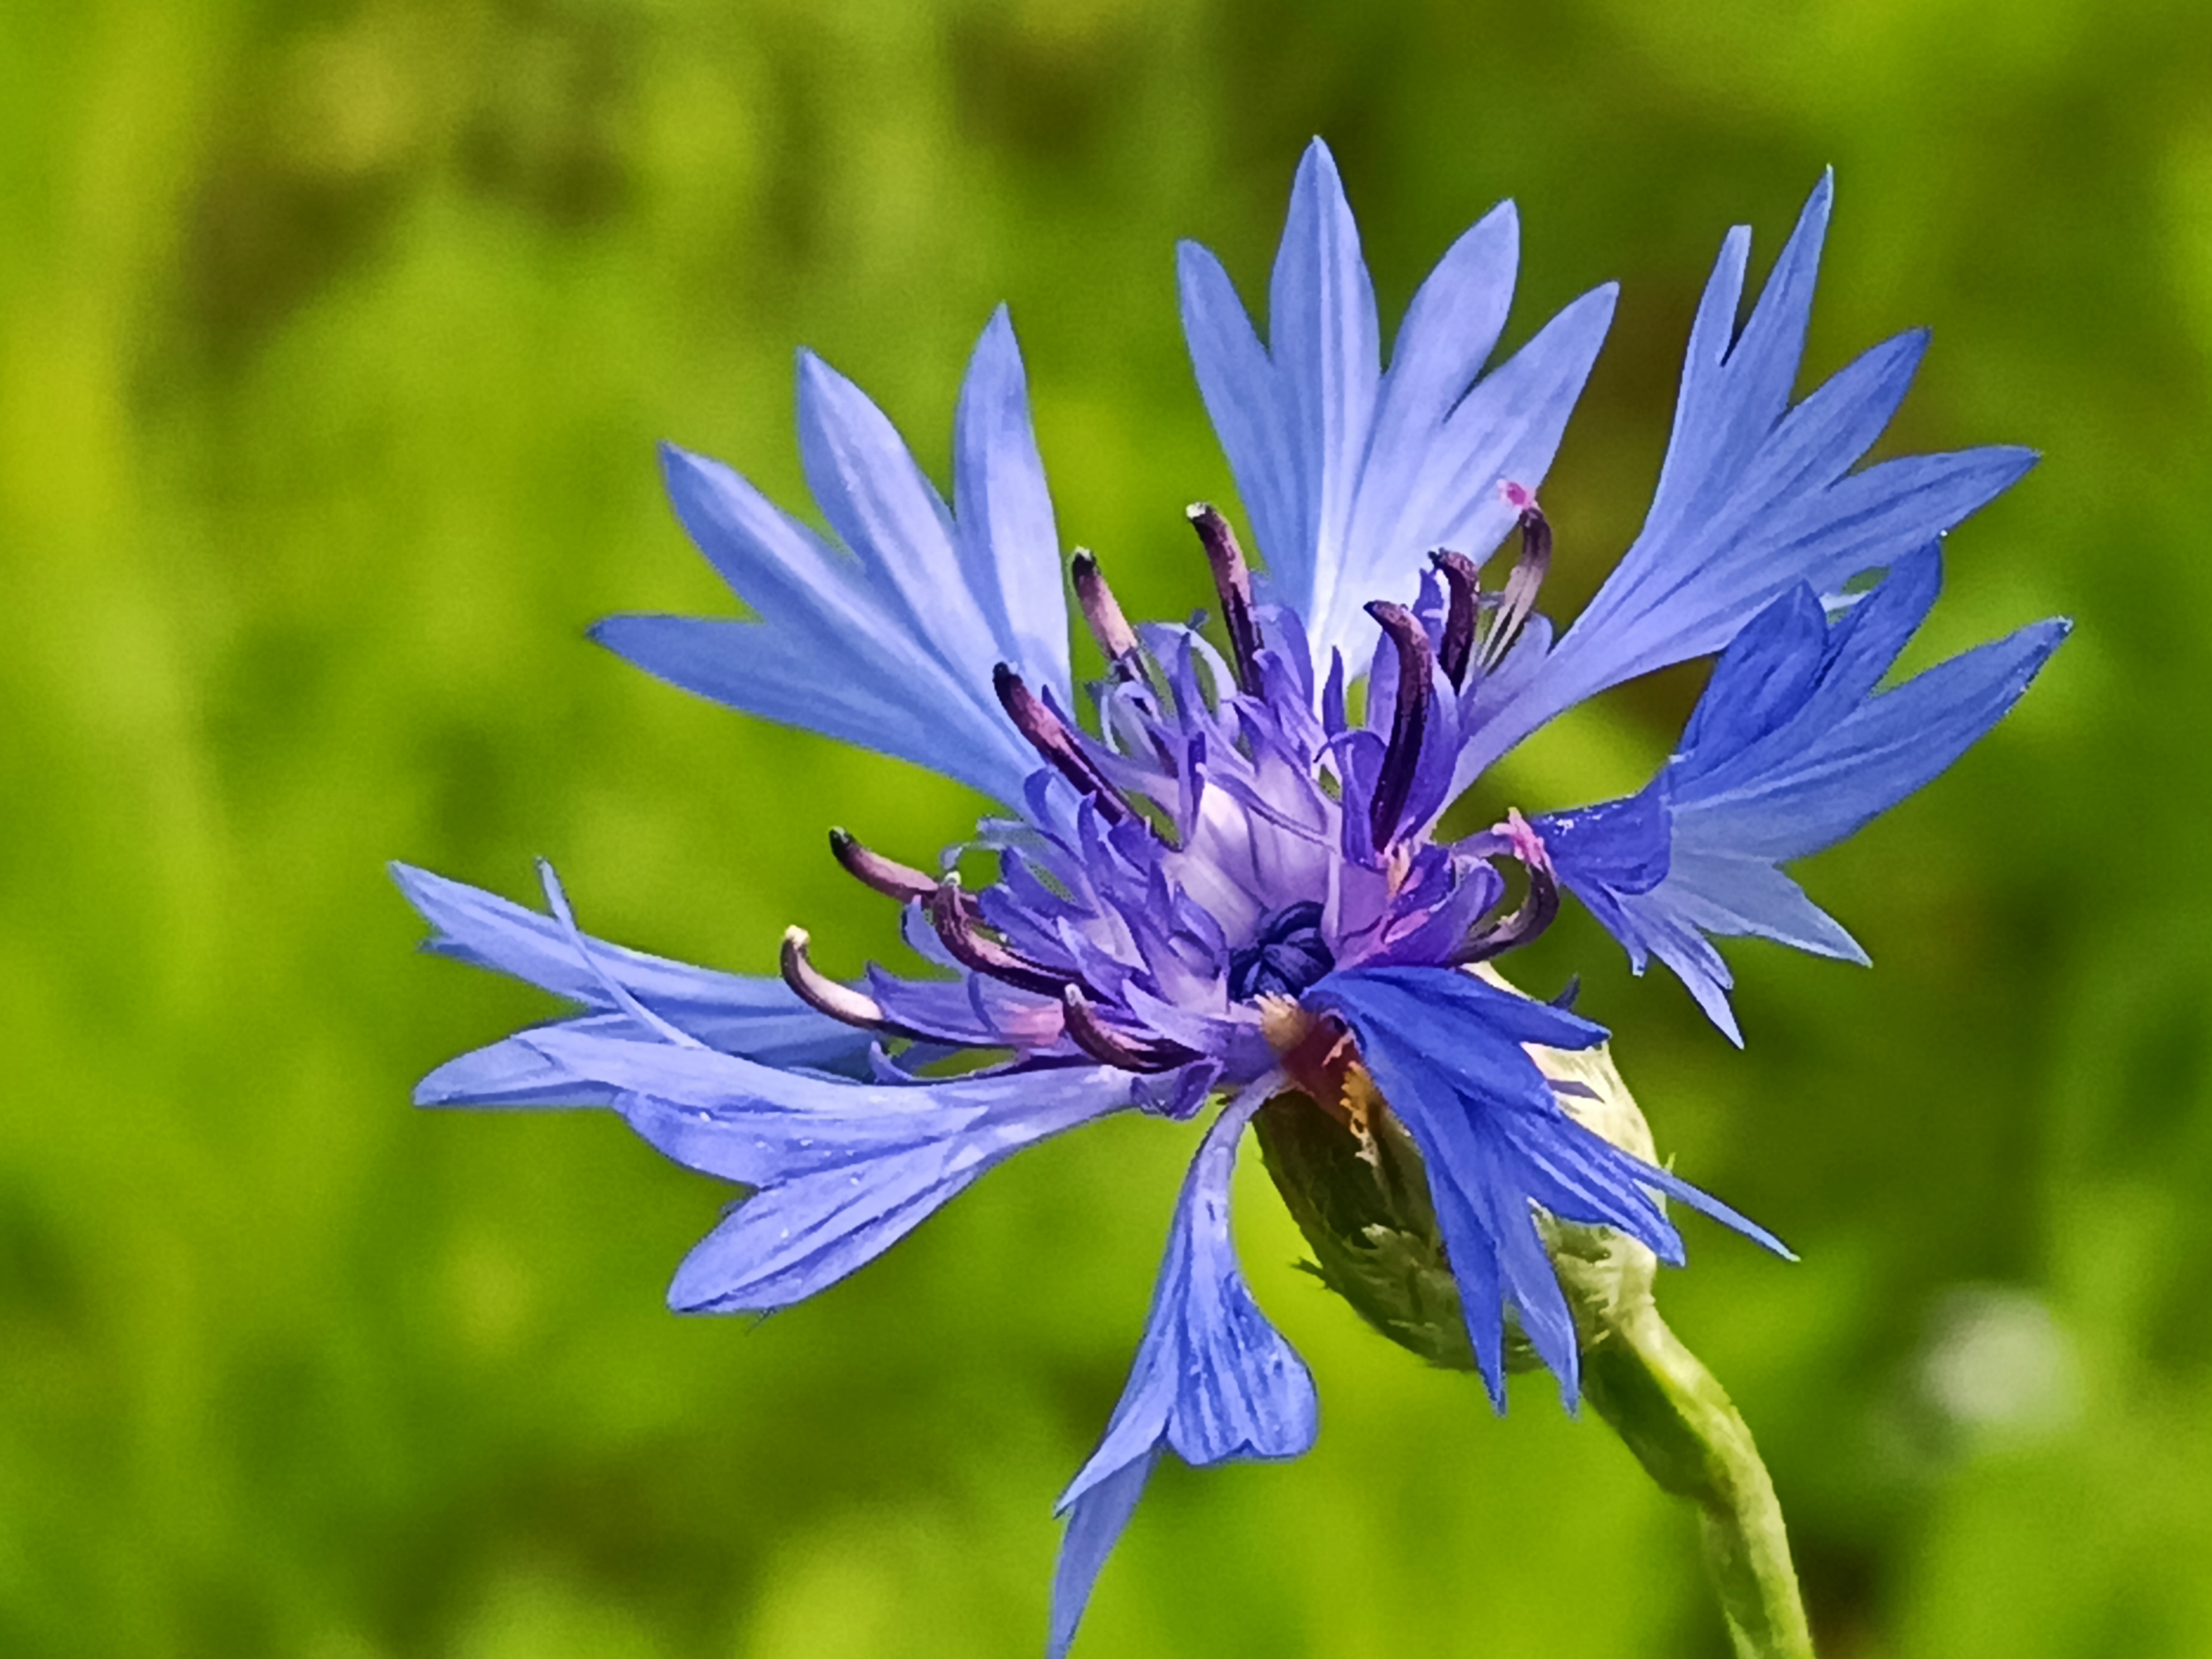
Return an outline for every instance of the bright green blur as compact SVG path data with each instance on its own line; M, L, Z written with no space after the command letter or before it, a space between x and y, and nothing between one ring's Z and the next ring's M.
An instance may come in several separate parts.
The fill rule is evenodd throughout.
M1664 6L1633 0L1476 9L1101 0L268 3L19 2L0 9L1 976L11 1104L0 1117L0 1654L149 1659L794 1659L1036 1654L1057 1533L1048 1506L1105 1423L1138 1334L1189 1131L1116 1121L1019 1159L854 1281L763 1326L668 1315L662 1287L726 1197L599 1115L432 1115L406 1103L429 1066L554 1010L529 989L411 953L421 930L381 871L396 856L521 896L547 854L595 932L673 955L759 972L796 920L834 972L894 950L893 920L825 855L833 823L916 862L965 830L978 804L949 784L692 701L589 647L581 629L611 610L727 607L659 500L654 441L705 449L803 506L790 421L792 350L810 343L877 394L941 475L959 368L993 304L1012 306L1066 542L1097 548L1133 611L1179 613L1204 598L1182 505L1230 492L1180 352L1171 249L1201 237L1259 294L1300 148L1317 131L1335 144L1390 320L1437 253L1498 198L1519 198L1527 258L1512 338L1597 281L1625 282L1619 321L1544 496L1560 532L1553 607L1580 600L1633 533L1657 465L1692 305L1726 226L1749 219L1762 270L1826 163L1840 184L1809 368L1923 322L1936 340L1893 447L2032 442L2044 466L1953 540L1951 581L1918 662L2055 611L2081 625L2014 717L1925 795L1802 873L1875 957L1876 972L1738 947L1745 1054L1577 918L1514 966L1547 995L1573 969L1676 1167L1789 1238L1796 1267L1699 1220L1662 1305L1753 1423L1787 1510L1823 1655L1842 1659L2212 1654L2212 64L2193 0ZM1299 1464L1163 1474L1101 1584L1080 1656L1711 1656L1723 1650L1693 1528L1596 1420L1569 1421L1540 1376L1495 1420L1473 1378L1424 1370L1293 1267L1299 1241L1248 1150L1238 1220L1256 1293L1314 1365L1326 1405L1320 1448ZM1565 722L1486 785L1483 808L1561 806L1641 782L1696 692L1682 670Z

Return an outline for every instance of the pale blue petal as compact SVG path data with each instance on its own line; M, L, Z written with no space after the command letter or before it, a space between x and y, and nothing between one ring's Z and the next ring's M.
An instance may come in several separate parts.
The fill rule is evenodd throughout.
M1940 558L1933 544L1898 563L1880 585L1832 623L1808 586L1782 595L1751 621L1722 656L1672 760L1639 796L1535 820L1559 878L1621 941L1638 972L1650 954L1668 962L1731 1038L1740 1041L1725 996L1730 980L1710 939L1757 934L1810 952L1864 963L1859 945L1776 866L1832 845L1938 775L2004 714L2067 633L2066 623L2049 620L1962 654L1884 693L1874 690L1927 614L1940 586Z
M717 463L664 445L664 468L672 502L690 537L760 619L751 623L650 617L613 617L592 629L592 638L671 683L766 718L915 762L1005 800L1018 800L1020 783L1036 760L997 708L986 663L980 678L957 672L916 628L895 592L869 580L860 564L772 506L746 480Z
M1610 325L1618 298L1618 285L1607 283L1579 297L1547 322L1516 355L1467 392L1421 453L1407 495L1413 505L1391 533L1392 562L1401 570L1432 547L1447 545L1481 562L1503 538L1517 515L1500 497L1500 484L1514 481L1533 490L1541 483Z
M2068 632L2068 623L2056 620L2038 623L1958 656L1881 695L1868 699L1822 731L1800 730L1796 746L1770 739L1755 769L1732 768L1698 782L1684 831L1692 845L1780 860L1799 858L1840 841L1943 771L2012 707Z
M421 1079L412 1094L416 1106L530 1109L603 1107L614 1105L617 1090L580 1079L526 1042L524 1032L446 1061ZM626 1015L588 1015L571 1023L579 1029L608 1036L635 1033L635 1026Z
M1510 204L1500 206L1456 241L1415 295L1383 375L1373 296L1333 159L1317 140L1302 161L1271 288L1268 344L1262 345L1217 260L1191 244L1180 255L1184 326L1203 396L1243 498L1273 593L1304 618L1316 664L1340 650L1359 656L1372 631L1362 606L1377 598L1410 603L1427 551L1447 545L1482 561L1514 522L1498 495L1500 483L1540 483L1610 319L1614 295L1609 286L1583 296L1488 379L1478 380L1508 312L1517 252L1517 226Z
M1022 359L1005 307L996 310L975 349L961 393L955 423L955 512L960 562L969 589L982 601L994 637L997 659L1011 664L1033 689L1049 691L1065 706L1072 706L1067 614L1055 520L1034 432Z
M995 638L976 594L970 590L954 540L951 516L887 417L858 386L809 351L799 354L798 429L802 461L814 501L845 546L857 556L868 588L898 603L906 620L962 679L986 684L997 654Z
M1178 276L1183 330L1203 400L1230 465L1273 591L1289 605L1302 608L1311 602L1314 550L1301 540L1302 515L1287 404L1278 390L1276 372L1225 272L1211 251L1188 240L1178 246Z
M1137 1080L1129 1073L1092 1065L1006 1071L915 1083L865 1083L767 1067L720 1052L638 1039L634 1024L627 1036L558 1025L520 1034L508 1042L532 1049L574 1086L606 1095L639 1134L677 1163L757 1188L690 1254L670 1289L671 1304L684 1311L765 1310L810 1297L873 1258L986 1170L1027 1145L1134 1103Z
M586 938L592 960L648 1009L705 1043L769 1065L848 1068L862 1064L872 1035L841 1024L802 1003L780 979L727 975ZM488 892L399 862L390 868L402 890L434 929L424 948L438 954L511 975L575 1002L604 1011L614 1010L613 998L556 920ZM460 1103L458 1092L439 1103Z
M1160 1453L1157 1447L1150 1454L1127 1463L1090 1488L1067 1507L1066 1526L1052 1583L1048 1659L1065 1659L1098 1576L1131 1517Z
M1385 483L1409 451L1425 444L1461 402L1494 347L1507 319L1518 264L1518 221L1514 204L1503 202L1458 238L1418 289L1393 343L1389 368L1382 378L1364 476Z
M1054 522L1033 434L1019 351L1002 309L987 327L972 357L956 420L955 486L963 517L957 524L886 417L856 386L809 353L799 357L799 434L809 485L840 544L831 543L773 506L742 477L718 465L664 446L670 496L686 530L758 620L749 623L648 617L613 617L592 630L597 640L672 683L761 716L912 761L1013 804L1037 760L1000 710L991 680L997 663L1012 663L1034 685L1069 700L1066 615Z
M1925 335L1913 331L1875 347L1790 410L1832 189L1823 178L1740 336L1733 331L1748 252L1748 232L1740 228L1729 235L1693 325L1669 449L1652 508L1637 540L1545 662L1510 698L1495 699L1462 757L1456 780L1462 787L1513 744L1564 709L1623 680L1723 647L1759 611L1802 583L1827 592L1860 572L1892 565L2002 492L2034 463L2032 452L2000 447L1894 460L1851 472L1893 415L1924 349Z
M1360 604L1372 595L1340 602L1355 494L1375 410L1380 374L1380 344L1374 294L1361 253L1358 234L1332 155L1318 138L1309 146L1297 173L1286 224L1273 269L1269 297L1270 348L1279 393L1286 406L1296 487L1294 545L1311 554L1310 602L1296 606L1308 619L1329 615L1340 603Z
M1558 314L1513 357L1473 386L1437 426L1388 455L1379 446L1371 453L1359 492L1359 518L1343 585L1309 625L1327 645L1348 649L1372 631L1364 603L1376 597L1410 605L1420 580L1427 551L1446 546L1482 563L1512 527L1516 515L1501 497L1500 484L1510 480L1534 489L1543 480L1610 323L1618 291L1609 283L1583 296Z
M1001 800L1018 800L1022 782L1039 762L997 708L969 697L939 668L896 675L848 650L829 650L770 623L639 614L609 617L592 626L592 638L638 666L687 690L769 720L923 766Z
M1229 1187L1238 1142L1253 1111L1283 1080L1273 1075L1248 1089L1218 1115L1199 1149L1179 1198L1144 1336L1127 1386L1100 1445L1071 1483L1056 1507L1070 1519L1054 1582L1052 1652L1065 1651L1097 1571L1133 1508L1143 1480L1164 1446L1197 1467L1237 1458L1285 1459L1309 1450L1317 1432L1317 1402L1310 1376L1295 1352L1258 1310L1240 1272L1230 1232Z
M1869 966L1869 959L1857 940L1807 896L1796 881L1760 857L1679 844L1674 848L1668 878L1648 895L1631 896L1632 908L1638 901L1671 909L1681 921L1711 936L1760 936L1810 953Z

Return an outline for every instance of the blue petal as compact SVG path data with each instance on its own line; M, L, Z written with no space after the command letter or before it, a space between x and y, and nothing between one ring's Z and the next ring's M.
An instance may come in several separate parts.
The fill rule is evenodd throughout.
M1312 623L1328 615L1328 601L1340 582L1353 497L1372 420L1380 377L1380 346L1374 294L1361 253L1358 234L1331 154L1317 138L1310 145L1297 170L1285 227L1273 268L1269 296L1270 343L1278 392L1288 409L1297 515L1291 545L1311 561L1309 592L1314 603L1294 606ZM1261 548L1272 562L1277 550Z
M799 356L799 435L811 489L842 545L829 542L777 508L730 470L667 446L663 455L672 500L687 531L759 621L741 623L659 617L617 617L598 625L592 637L659 676L732 707L922 764L1012 804L1037 760L1002 714L992 688L993 666L1005 660L1065 703L1069 695L1065 614L1055 526L1030 424L1021 358L1002 309L985 330L969 367L956 425L956 521L881 411L853 384L808 353Z
M1875 347L1792 410L1788 397L1797 372L1832 188L1826 177L1815 190L1741 336L1733 333L1750 240L1743 227L1729 234L1693 325L1670 445L1652 508L1635 543L1538 672L1494 708L1464 754L1457 777L1462 787L1527 734L1571 705L1632 677L1721 648L1758 612L1802 583L1826 592L1862 571L1889 566L1999 495L2034 463L2031 451L1999 447L1896 460L1851 472L1896 410L1926 346L1918 331Z
M514 1036L445 1062L422 1079L412 1093L416 1106L535 1109L612 1106L617 1091L580 1079L526 1041L526 1033ZM635 1024L626 1015L588 1015L564 1024L585 1031L612 1036L635 1033Z
M1062 1659L1068 1650L1098 1576L1131 1517L1160 1454L1157 1446L1147 1455L1128 1463L1097 1483L1066 1507L1066 1522L1053 1577L1047 1659Z
M1178 276L1183 329L1202 398L1231 467L1258 548L1267 561L1271 588L1286 605L1304 611L1312 592L1311 552L1302 545L1300 501L1287 404L1277 395L1274 368L1224 269L1211 251L1187 240L1178 246Z
M1129 1073L1090 1066L1001 1071L916 1083L865 1083L769 1068L732 1055L610 1032L560 1025L520 1034L508 1042L537 1051L549 1071L609 1098L639 1134L675 1162L757 1189L690 1252L671 1287L670 1303L682 1311L771 1310L813 1295L877 1255L991 1167L1033 1142L1135 1103L1138 1081Z
M975 348L959 399L955 424L955 514L962 572L989 614L998 658L1015 666L1029 684L1067 706L1071 702L1068 623L1056 526L1030 415L1024 366L1006 310L1002 305L994 314Z
M1400 331L1388 374L1381 374L1373 293L1333 158L1317 139L1302 161L1270 289L1270 345L1261 344L1218 260L1188 243L1179 253L1184 328L1200 389L1237 481L1275 596L1305 618L1315 663L1367 641L1372 630L1361 608L1372 599L1412 601L1425 553L1442 544L1485 558L1513 522L1496 493L1500 481L1540 482L1611 318L1611 288L1583 296L1488 379L1477 380L1506 317L1517 255L1517 225L1510 204L1497 209L1456 241L1419 291Z
M1578 1395L1578 1350L1574 1322L1529 1209L1533 1203L1566 1220L1620 1228L1668 1261L1680 1261L1680 1240L1651 1195L1652 1188L1678 1197L1778 1251L1779 1242L1714 1199L1607 1142L1567 1115L1523 1044L1579 1049L1603 1039L1603 1030L1564 1011L1497 989L1465 973L1448 969L1393 968L1339 971L1316 983L1304 1001L1343 1018L1385 1099L1420 1147L1473 1346L1495 1403L1504 1409L1502 1302L1510 1300L1536 1352L1559 1380L1563 1399L1571 1410Z
M823 1016L799 1000L780 979L727 975L585 938L589 962L557 921L483 890L398 862L390 870L404 894L435 929L424 947L435 953L514 975L573 1001L609 1013L617 1006L602 975L611 977L653 1013L715 1048L769 1065L854 1069L862 1066L872 1036ZM438 1103L526 1103L518 1098L470 1100L471 1075L459 1060L436 1072ZM530 1070L520 1056L483 1063L495 1072L513 1062Z
M1439 545L1466 552L1480 564L1494 550L1516 520L1498 488L1509 480L1535 489L1546 474L1612 321L1619 292L1609 283L1579 297L1547 322L1514 356L1474 386L1420 443L1389 456L1377 446L1361 484L1362 525L1353 544L1366 554L1360 577L1377 594L1402 600L1410 594L1422 554Z
M1368 466L1389 465L1426 442L1458 405L1493 349L1507 319L1517 270L1519 227L1516 208L1503 202L1460 236L1425 279L1404 315L1378 394Z
M950 514L889 420L857 386L808 350L798 356L798 428L802 462L812 497L842 543L857 556L867 586L896 601L908 623L933 645L949 665L971 665L992 654L991 627L961 569Z
M1933 544L1899 563L1881 583L1832 625L1809 586L1784 594L1749 623L1721 658L1672 760L1642 796L1536 820L1559 878L1622 942L1639 973L1653 954L1674 969L1731 1040L1741 1040L1725 996L1731 980L1709 939L1753 933L1813 952L1864 963L1859 945L1776 866L1838 842L1942 771L2011 708L2069 629L2062 620L2040 623L1957 657L1882 694L1873 690L1923 619L1940 586L1940 559Z
M1285 1459L1310 1448L1317 1431L1317 1403L1310 1376L1294 1351L1259 1311L1240 1273L1230 1233L1229 1186L1238 1141L1253 1111L1283 1080L1270 1075L1223 1109L1209 1129L1182 1188L1143 1338L1128 1382L1101 1444L1061 1497L1057 1509L1070 1517L1054 1580L1049 1653L1057 1659L1071 1641L1096 1577L1135 1505L1146 1478L1164 1447L1194 1466L1240 1458Z
M999 799L1018 799L1020 783L1037 759L1007 726L1004 730L936 664L899 660L899 653L870 650L870 642L857 635L835 640L811 638L793 627L659 615L620 615L603 619L590 629L590 638L645 671L682 689L765 719L923 766Z

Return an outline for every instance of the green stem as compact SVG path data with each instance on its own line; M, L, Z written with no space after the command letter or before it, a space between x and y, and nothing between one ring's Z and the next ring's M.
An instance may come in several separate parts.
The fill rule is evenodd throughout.
M1705 1561L1721 1601L1738 1659L1813 1659L1814 1651L1778 1499L1747 1426L1711 1373L1674 1337L1648 1298L1616 1311L1583 1350L1586 1396L1663 1489L1697 1504Z

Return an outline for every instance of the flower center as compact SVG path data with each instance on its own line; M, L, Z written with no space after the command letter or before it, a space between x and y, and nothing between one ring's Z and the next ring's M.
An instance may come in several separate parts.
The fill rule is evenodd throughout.
M1268 994L1295 998L1334 968L1334 957L1322 936L1322 904L1314 901L1304 901L1281 908L1264 920L1254 943L1231 951L1227 986L1231 998L1242 1002Z

